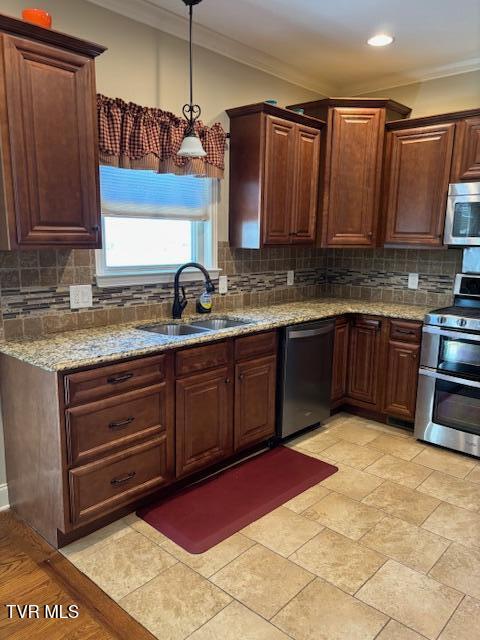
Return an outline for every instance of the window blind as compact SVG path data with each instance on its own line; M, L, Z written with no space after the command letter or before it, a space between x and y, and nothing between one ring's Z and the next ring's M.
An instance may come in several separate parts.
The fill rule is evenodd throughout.
M107 216L147 218L198 221L205 221L209 219L211 198L211 180L192 176L179 176L171 174L160 174L152 171L127 169L100 165L101 213Z

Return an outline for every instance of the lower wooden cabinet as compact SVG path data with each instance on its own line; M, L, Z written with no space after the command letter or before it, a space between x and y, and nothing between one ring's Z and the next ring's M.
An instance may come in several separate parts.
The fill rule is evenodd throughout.
M273 436L275 429L275 397L276 375L276 356L263 357L241 363L236 365L235 380L234 445L236 450L247 447Z
M378 384L379 369L381 358L381 338L382 320L372 318L356 317L353 322L350 331L349 367L347 389L347 398L358 402L362 406L374 410L378 407L380 391Z
M383 406L383 413L400 417L409 420L414 421L417 390L420 344L412 344L392 341L388 341L385 392Z
M227 457L233 452L232 418L233 398L233 385L231 377L231 371L227 366L208 373L202 373L189 376L176 382L176 476L180 477L194 472Z
M349 351L349 321L344 316L336 320L335 330L332 375L332 379L331 400L333 405L342 401L346 394Z

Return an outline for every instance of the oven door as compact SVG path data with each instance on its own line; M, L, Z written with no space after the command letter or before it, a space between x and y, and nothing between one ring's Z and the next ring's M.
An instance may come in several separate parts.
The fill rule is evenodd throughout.
M448 197L445 222L444 243L448 245L473 246L480 246L480 193L472 195L457 195Z
M437 371L420 368L415 423L415 436L420 439L480 457L480 381L465 379L441 373Z
M459 377L466 377L476 380L480 380L480 335L430 326L424 326L423 334L420 366L438 370L442 373L447 373Z

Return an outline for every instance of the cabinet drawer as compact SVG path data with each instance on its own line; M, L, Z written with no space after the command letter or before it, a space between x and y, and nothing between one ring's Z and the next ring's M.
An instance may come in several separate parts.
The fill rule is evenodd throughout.
M167 355L160 355L111 365L67 375L64 379L65 395L66 403L70 405L88 402L121 393L138 387L147 386L160 382L166 377Z
M224 341L204 346L181 350L176 355L176 375L181 376L187 374L228 364L230 357L230 351L231 347L229 342Z
M88 464L70 471L69 476L71 517L74 524L94 519L156 489L167 482L170 478L167 472L167 441L164 435L106 458Z
M71 465L82 464L90 460L107 454L114 450L130 446L139 440L151 437L165 430L167 413L166 408L166 382L144 389L133 391L118 396L71 408L66 411L66 424L69 461Z
M382 325L382 320L379 318L371 316L363 315L359 314L354 317L354 325L357 327L362 327L374 329L380 332Z
M271 331L269 332L261 333L238 338L235 341L235 360L242 360L252 358L257 356L275 354L277 347L277 335L276 331Z
M393 340L418 344L421 340L422 323L397 320L390 320L390 338Z

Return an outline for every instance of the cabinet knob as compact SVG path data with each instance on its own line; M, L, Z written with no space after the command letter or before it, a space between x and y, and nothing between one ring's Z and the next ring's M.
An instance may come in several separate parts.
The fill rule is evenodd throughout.
M95 232L98 232L99 230L99 225L95 225L91 227L91 230Z
M242 372L238 377L240 381L243 381L244 379L244 375Z
M226 377L228 378L225 378L224 382L226 383L224 384L229 384L230 382L230 378Z

